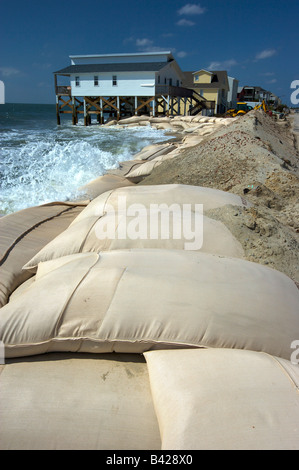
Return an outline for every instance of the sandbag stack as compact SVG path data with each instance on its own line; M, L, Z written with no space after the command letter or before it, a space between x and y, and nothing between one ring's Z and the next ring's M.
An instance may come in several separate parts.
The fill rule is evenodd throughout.
M53 213L51 224L59 223L49 236L36 243L40 218L31 229L15 237L10 247L6 247L6 264L14 259L14 253L25 251L21 269L12 262L8 269L15 271L18 282L9 284L0 314L0 339L4 342L6 363L0 367L1 417L0 445L1 449L216 449L299 449L299 366L291 362L295 341L299 339L299 295L295 283L283 273L246 260L241 246L227 227L207 216L209 209L228 206L247 207L249 203L239 196L214 189L183 185L137 186L120 176L109 176L84 189L91 201L70 208L75 210L63 227L57 213ZM132 237L128 231L120 233L120 227L135 227L135 234L149 235L139 228L150 227L153 204L161 218L171 206L173 225L166 238L159 231L157 237ZM191 249L184 237L178 238L174 235L182 230L182 220L178 216L186 205L190 205L193 228L201 209L203 242ZM34 243L35 250L22 250ZM76 432L80 419L85 424ZM5 216L0 222L9 225ZM21 214L9 216L16 220ZM106 236L100 236L106 228Z

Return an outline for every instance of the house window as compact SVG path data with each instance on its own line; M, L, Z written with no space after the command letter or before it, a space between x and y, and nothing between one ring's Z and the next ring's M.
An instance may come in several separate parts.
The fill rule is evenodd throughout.
M166 86L167 83L167 79L165 77L164 82Z
M81 77L77 76L75 78L75 86L78 87L80 86L80 78Z
M94 76L94 86L99 86L99 80L98 76Z
M158 75L158 84L160 84L160 75Z
M204 90L202 89L200 89L200 95L203 96L204 94Z
M197 81L198 83L199 79L199 75L195 75L195 81Z
M113 75L112 80L112 84L113 86L117 86L117 76L115 75Z
M178 79L176 85L178 88L180 85L180 83Z
M172 78L170 78L169 81L169 85L172 86Z

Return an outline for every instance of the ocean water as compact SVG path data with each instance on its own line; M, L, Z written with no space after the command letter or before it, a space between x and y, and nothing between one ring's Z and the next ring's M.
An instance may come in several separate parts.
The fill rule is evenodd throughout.
M53 201L66 201L80 198L79 187L103 174L108 169L117 167L119 161L129 160L144 147L150 144L169 139L163 131L153 129L149 127L121 128L116 126L108 127L99 126L94 120L91 126L85 127L81 119L77 125L73 126L69 115L61 116L61 125L57 126L55 105L6 104L0 106L0 214L8 214L29 207Z

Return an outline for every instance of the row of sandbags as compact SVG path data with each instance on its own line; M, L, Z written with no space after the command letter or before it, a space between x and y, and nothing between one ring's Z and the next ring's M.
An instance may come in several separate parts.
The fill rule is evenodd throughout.
M150 116L146 115L127 117L129 118L123 118L119 121L115 120L111 120L106 123L105 126L121 126L128 127L149 126L160 130L179 131L185 131L194 132L212 125L215 129L216 126L228 125L236 120L235 118L231 119L221 118L223 117L205 116L199 114L194 116L184 116L180 115L167 117L168 116Z
M145 177L150 175L155 167L159 166L162 162L179 156L183 150L197 146L207 137L224 126L230 125L236 119L229 119L204 116L200 115L196 116L155 117L145 116L134 116L117 121L109 121L106 125L115 125L125 127L145 126L147 125L157 129L169 131L182 136L174 142L154 144L147 146L134 156L132 161L120 162L120 168L110 171L111 173L124 176L134 183L139 182Z
M137 186L122 187L104 192L90 202L86 208L73 220L69 227L52 241L25 265L25 269L35 268L39 262L79 252L97 252L105 250L144 248L183 249L188 241L184 236L183 224L184 224L183 210L190 211L190 224L195 226L197 209L202 217L202 223L199 228L203 230L203 244L199 249L206 252L238 257L242 257L244 253L240 244L223 223L205 216L205 212L228 204L243 207L249 207L248 201L240 196L214 189L203 187L174 184L167 185ZM151 224L155 219L155 215L157 221L168 226L157 227L156 237L151 237ZM169 237L163 239L164 229L169 228ZM130 231L130 224L137 224L136 231ZM124 234L119 232L122 227L128 228ZM177 232L181 232L181 238L176 238ZM129 234L136 235L134 239ZM144 228L148 229L144 235Z
M263 448L298 448L298 365L291 363L294 341L299 338L299 303L298 290L292 280L280 272L244 260L241 247L224 224L216 225L204 215L207 210L228 205L248 207L247 201L239 196L213 189L179 185L143 186L123 186L125 180L109 177L94 182L91 189L97 195L92 202L63 207L59 204L30 209L1 218L2 228L10 234L2 248L2 266L15 277L12 284L10 276L3 276L6 289L0 314L0 338L5 344L6 364L1 367L0 448L136 449ZM196 204L203 204L203 246L195 251L185 249L185 240L176 238L136 239L116 237L120 222L131 223L137 215L120 209L119 200L126 202L126 206L150 210L152 204L160 204L160 216L176 203L175 215L185 203L193 206L192 217L196 217ZM111 239L99 237L99 224L112 218L118 216ZM149 224L147 213L137 211L138 221ZM66 214L70 217L60 224Z
M158 239L154 240L147 239L137 240L109 238L100 240L92 228L101 220L112 219L112 213L102 212L103 204L117 212L119 217L128 222L133 219L135 215L120 214L117 205L119 198L126 198L127 205L131 206L135 203L142 203L144 207L148 209L151 202L158 204L164 214L168 211L162 208L165 203L169 208L173 204L180 208L184 203L192 204L194 209L196 203L203 204L205 210L227 204L232 204L245 206L249 203L238 196L207 188L203 188L180 185L166 185L146 187L136 187L125 178L113 175L104 175L87 185L83 190L86 200L80 202L68 203L56 202L26 209L0 218L0 307L6 304L13 291L33 274L28 269L24 270L23 266L45 247L48 251L62 242L62 248L67 237L68 253L73 253L71 244L78 245L85 251L92 249L97 251L109 249L143 247L180 249L187 240L171 238L164 240L158 235ZM243 251L240 245L227 228L221 223L204 216L205 223L203 227L204 233L208 230L213 233L209 236L205 236L202 250L220 253L224 250L226 254L242 256ZM66 254L65 250L57 250L55 256ZM212 244L217 234L221 235L213 248ZM140 216L147 224L147 216L141 214ZM84 210L82 218L77 217Z
M206 253L178 250L131 249L127 250L115 250L97 253L75 253L39 263L34 277L29 279L14 292L9 303L1 308L0 323L0 334L5 346L6 357L23 357L38 354L61 351L107 353L111 352L140 353L153 349L196 347L213 348L233 348L260 351L287 359L291 357L291 345L299 336L299 305L298 290L294 282L282 273L253 262Z
M138 458L138 450L186 450L185 455L192 456L191 450L298 450L299 434L299 399L298 395L299 379L298 367L283 359L260 352L231 349L179 349L149 351L143 355L131 354L107 354L53 353L29 357L24 361L10 360L0 367L0 450L131 450Z
M287 359L290 355L290 345L299 335L298 312L298 291L293 281L280 272L244 260L242 248L226 226L205 216L205 211L230 204L244 207L248 202L239 196L213 189L181 185L123 187L104 192L82 209L68 227L28 259L22 270L29 277L10 295L10 302L1 309L0 328L1 337L5 344L7 356L15 357L60 350L109 352L114 350L124 352L142 352L155 346L234 347L264 351ZM159 217L167 216L170 207L174 208L172 221L178 225L169 230L167 239L159 229L154 237L132 237L132 232L118 233L121 225L136 224L136 212L130 213L130 208L137 208L137 226L150 227L150 217L153 203L160 208ZM173 236L185 221L180 216L183 205L191 206L191 221L197 217L197 203L202 211L203 244L191 250L181 230L181 239ZM170 217L164 217L164 225L171 224ZM22 249L18 243L13 249Z
M4 216L0 218L0 308L7 303L9 297L15 289L31 276L29 272L22 269L24 265L29 260L42 248L59 234L64 231L79 214L88 202L74 203L52 202L54 203L47 204L26 209Z

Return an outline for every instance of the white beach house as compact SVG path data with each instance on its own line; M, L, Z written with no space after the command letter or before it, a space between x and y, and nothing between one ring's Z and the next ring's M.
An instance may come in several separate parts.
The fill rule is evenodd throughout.
M159 84L174 86L180 86L183 79L183 74L170 52L156 52L158 53L121 54L86 56L70 56L71 61L71 65L65 69L70 73L72 96L93 96L97 95L112 96L115 94L121 96L142 96L150 94L155 95L156 88Z
M100 55L70 55L71 64L64 68L54 73L57 102L57 118L62 113L66 112L73 113L73 120L75 124L77 113L84 113L84 118L93 113L97 114L100 122L104 113L113 113L117 119L122 115L135 114L139 112L151 112L155 114L158 108L171 107L170 98L192 98L192 91L181 86L185 76L170 51L138 53ZM70 86L58 86L57 76L69 76Z

